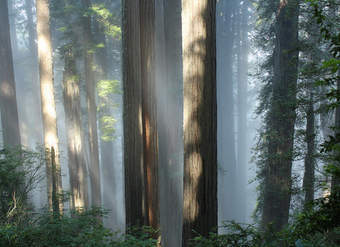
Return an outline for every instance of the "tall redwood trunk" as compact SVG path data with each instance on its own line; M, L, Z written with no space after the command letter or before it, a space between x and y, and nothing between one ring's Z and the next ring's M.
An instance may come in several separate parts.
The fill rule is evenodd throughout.
M332 194L338 192L340 189L340 180L339 176L334 176L333 174L331 182L331 192ZM337 135L340 131L340 107L339 105L336 109L335 118L335 131ZM340 90L340 70L338 70L337 76L338 74L337 85L337 90ZM338 163L337 164L339 170L340 168L340 164ZM338 101L340 101L339 99ZM339 155L338 153L337 155Z
M125 193L126 225L128 227L146 224L145 200L144 185L144 175L143 136L142 103L141 67L140 34L140 2L133 0L125 0L123 3L123 106L124 136L124 156L125 178Z
M20 135L18 115L16 96L15 80L14 75L13 60L10 36L10 32L8 10L7 1L0 1L0 60L1 58L0 67L0 101L1 115L2 131L4 146L11 147L19 146L21 144Z
M43 122L44 144L46 152L47 176L47 180L48 200L50 209L55 208L56 203L52 199L53 194L60 194L62 190L60 168L59 155L56 114L55 97L54 98L53 75L52 46L51 42L50 25L49 4L48 0L36 0L37 18L38 55L39 60L39 64L41 96L41 101ZM62 202L58 197L59 210L62 211ZM52 174L53 164L55 164L55 170L58 175ZM53 180L57 184L53 187ZM56 191L52 188L54 187L58 190Z
M88 207L88 192L87 179L86 164L84 154L85 154L84 139L81 120L80 90L80 85L79 76L76 70L76 62L72 48L70 48L64 55L63 89L64 107L65 111L67 136L68 154L68 162L71 193L71 205L73 209L80 209Z
M310 202L314 200L314 191L315 185L314 187L315 173L315 120L314 107L313 102L314 98L312 92L309 92L310 96L309 97L306 115L307 113L306 134L307 152L305 158L305 168L303 182L303 187L305 194L305 205ZM309 90L313 90L310 87Z
M86 99L87 103L88 123L89 136L90 160L89 169L91 193L91 206L97 207L101 207L101 190L99 160L98 138L97 129L97 117L96 94L96 89L94 71L94 59L92 50L93 48L93 41L91 25L91 15L83 15L82 19L83 37L83 47L85 75L86 87ZM91 7L91 0L82 0L82 4L83 8L87 10Z
M216 109L216 57L215 34L215 8L216 2L213 0L182 0L182 26L183 72L184 97L183 123L184 133L184 168L183 201L183 246L188 246L189 240L194 236L193 231L206 236L217 226L217 145L216 126L217 122Z
M262 224L265 226L272 222L274 231L279 231L282 227L288 223L291 194L291 188L292 182L291 173L293 158L294 131L296 115L296 95L298 68L298 57L299 53L298 46L298 30L299 0L291 0L286 2L282 0L278 7L275 26L275 46L273 58L273 88L271 105L269 110L267 124L266 128L269 130L267 145L268 155L265 166L264 177Z
M142 95L142 110L144 157L144 176L146 200L146 206L147 224L155 229L159 229L159 205L158 172L158 136L157 129L156 94L155 67L155 0L140 0L140 29L141 73Z

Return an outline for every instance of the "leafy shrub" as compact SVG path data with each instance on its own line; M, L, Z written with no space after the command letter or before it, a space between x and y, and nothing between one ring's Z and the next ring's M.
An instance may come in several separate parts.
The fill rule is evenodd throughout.
M13 225L15 224L5 224L0 227L0 246L17 247L49 247L53 246L64 247L150 247L156 246L156 240L151 237L156 232L147 227L139 228L135 228L125 235L120 235L105 228L99 219L104 216L104 212L100 209L96 208L91 210L79 212L77 211L72 212L71 215L61 215L57 216L51 212L47 212L33 218L29 224Z
M39 153L32 152L19 148L5 148L0 151L0 223L9 222L17 222L23 219L23 217L26 213L29 206L28 201L28 194L42 178L41 176L40 169L43 166L42 157Z

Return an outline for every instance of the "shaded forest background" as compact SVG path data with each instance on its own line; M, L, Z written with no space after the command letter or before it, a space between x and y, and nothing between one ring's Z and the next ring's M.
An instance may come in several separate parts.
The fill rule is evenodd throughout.
M0 178L0 246L306 246L339 246L340 185L339 150L340 108L339 104L340 70L339 0L306 1L290 0L170 0L131 0L117 1L95 0L2 0L0 4L0 97L1 123Z

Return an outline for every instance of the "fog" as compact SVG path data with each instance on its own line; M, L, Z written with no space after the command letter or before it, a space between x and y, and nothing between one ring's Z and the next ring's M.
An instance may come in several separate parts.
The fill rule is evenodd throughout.
M218 169L218 223L221 227L224 222L233 220L242 223L253 223L252 216L256 202L256 183L250 183L255 177L255 164L251 161L255 138L259 122L254 112L256 108L258 91L256 77L258 53L252 42L253 9L249 1L226 1L218 0L216 16L217 76L217 147ZM158 130L158 143L160 226L166 246L180 246L182 231L181 227L183 203L183 147L183 97L181 59L181 31L176 28L180 25L180 4L176 1L156 1L156 86L156 95ZM94 55L95 76L97 81L116 81L117 85L110 84L105 90L115 88L101 97L97 84L96 106L99 111L95 113L97 117L100 169L100 186L101 206L109 212L104 219L104 225L115 231L125 232L125 199L123 133L122 45L121 32L117 34L106 33L97 44L98 53ZM37 53L36 12L33 0L14 0L9 2L11 38L21 139L21 144L31 150L41 151L43 145L43 129L39 80L39 70ZM89 208L93 197L91 190L90 170L91 162L85 77L86 68L82 60L84 55L78 49L83 39L77 30L79 23L77 13L60 15L61 7L58 1L51 1L51 28L53 48L54 93L56 105L62 186L63 191L72 192L68 143L67 122L63 92L65 86L63 82L66 70L64 49L74 41L75 65L79 79L80 110L83 151L87 188L83 188L86 192ZM43 179L31 195L31 200L37 212L47 207L47 180ZM113 17L114 27L121 28L121 1L116 1L93 1L100 3L105 3ZM64 201L64 208L67 213L74 203L72 199ZM99 122L104 115L108 121ZM93 38L101 39L98 34ZM105 124L111 124L109 129ZM174 13L169 11L176 8Z

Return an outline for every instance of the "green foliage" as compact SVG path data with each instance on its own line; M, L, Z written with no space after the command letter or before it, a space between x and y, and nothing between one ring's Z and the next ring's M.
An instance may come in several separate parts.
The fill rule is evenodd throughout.
M208 238L201 236L195 237L191 242L191 246L200 247L236 247L240 246L244 247L249 246L257 246L261 243L262 239L260 232L257 231L255 226L251 225L242 224L238 224L232 221L233 222L225 222L222 228L227 233L225 234L210 233Z
M38 182L42 180L41 168L44 164L43 154L31 152L19 148L15 149L4 148L0 152L0 246L13 247L46 247L57 246L61 247L65 246L86 247L114 247L118 246L131 247L139 246L150 247L156 245L156 240L151 237L156 233L152 229L145 227L132 229L125 235L114 233L104 227L99 219L105 217L105 212L99 208L95 208L87 211L73 211L68 214L57 214L47 211L40 214L34 213L28 203L28 193L34 189Z
M0 226L0 246L17 247L52 247L50 246L67 247L71 246L78 247L151 247L156 246L156 240L152 238L153 230L147 227L140 228L136 228L124 235L112 232L104 227L98 218L103 217L105 213L99 208L81 212L77 211L71 212L71 216L63 215L57 217L50 213L45 213L34 218L31 218L30 224L18 225L5 224Z
M114 139L115 129L115 123L118 121L111 116L102 116L100 119L101 124L102 128L101 139L106 142L112 141Z
M156 239L152 238L157 232L150 227L146 226L142 226L144 227L133 227L129 229L128 230L126 235L121 235L119 239L114 240L111 242L111 246L116 247L130 247L134 246L147 247L156 247L157 241Z
M115 80L102 80L98 82L97 85L98 96L102 98L107 99L113 94L117 94L121 92L120 89L119 81Z
M121 29L119 25L117 25L118 21L117 19L107 7L103 4L92 4L91 8L90 8L88 13L94 16L96 19L104 29L106 35L116 39L120 39L121 37Z
M99 210L91 210L93 211L77 212L73 212L72 217L66 216L55 217L52 214L46 213L38 217L30 224L21 225L17 226L13 225L3 225L0 231L0 246L19 246L23 247L28 246L40 247L55 246L84 246L88 247L93 246L108 246L107 243L109 242L110 232L101 225L96 217L100 215Z
M275 233L269 224L265 230L259 230L256 226L243 224L239 224L232 222L224 224L223 228L226 233L222 234L210 233L209 237L198 236L192 240L191 246L200 247L275 247L279 246L288 247L332 247L339 246L340 242L340 193L322 199L317 200L301 213L294 218L291 224L281 231Z
M120 94L121 93L119 81L115 80L102 80L97 83L97 89L99 100L98 111L100 114L100 119L99 119L101 126L101 139L106 142L114 140L115 128L115 124L117 121L110 113L110 109L117 107L117 105L113 103L112 97L116 94Z
M26 213L25 212L28 207L28 193L32 191L35 186L42 178L40 171L43 164L43 159L41 154L32 152L19 148L5 148L0 151L0 223L8 222L17 223L22 220Z

